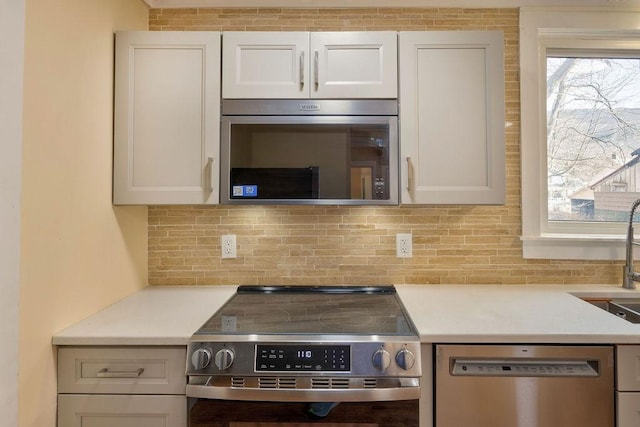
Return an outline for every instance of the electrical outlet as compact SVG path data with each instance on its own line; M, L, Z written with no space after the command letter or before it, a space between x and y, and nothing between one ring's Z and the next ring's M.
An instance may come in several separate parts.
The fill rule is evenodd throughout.
M236 332L237 327L237 323L236 316L222 315L222 332Z
M237 258L236 247L236 235L230 234L232 235L221 235L221 258L225 259L226 258Z
M412 233L398 233L396 236L396 253L398 258L412 258Z

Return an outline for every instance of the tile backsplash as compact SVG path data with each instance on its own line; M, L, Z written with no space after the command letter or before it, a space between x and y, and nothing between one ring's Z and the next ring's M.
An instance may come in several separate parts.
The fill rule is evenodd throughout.
M149 208L149 282L153 285L244 284L554 284L614 284L621 280L621 263L550 260L526 260L522 259L520 193L520 133L518 43L518 9L402 8L308 9L250 8L194 9L151 9L149 13L149 29L163 31L203 30L308 31L379 30L415 31L420 30L501 30L505 33L505 116L510 125L506 129L507 201L504 206L402 206L398 207L304 206L154 206ZM395 258L395 237L397 233L413 233L413 257L406 259ZM221 260L220 255L220 237L224 234L236 234L238 258Z

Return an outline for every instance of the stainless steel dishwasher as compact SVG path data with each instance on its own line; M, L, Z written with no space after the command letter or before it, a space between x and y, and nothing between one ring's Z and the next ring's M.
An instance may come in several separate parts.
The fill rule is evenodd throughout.
M435 351L435 427L613 427L615 414L614 405L614 346L496 345L436 345Z

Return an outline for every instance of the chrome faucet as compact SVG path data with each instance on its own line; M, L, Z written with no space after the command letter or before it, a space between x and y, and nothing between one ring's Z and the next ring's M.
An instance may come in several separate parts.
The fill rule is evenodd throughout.
M633 222L636 209L640 206L640 198L633 203L631 208L626 241L626 260L623 272L623 282L622 287L628 289L635 289L636 287L635 282L640 282L640 273L634 272L633 267L633 245L640 245L634 238Z

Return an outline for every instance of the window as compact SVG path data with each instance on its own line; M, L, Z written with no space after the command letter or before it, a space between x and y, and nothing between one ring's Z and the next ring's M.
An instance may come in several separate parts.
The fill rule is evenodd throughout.
M640 195L640 13L610 9L546 9L522 8L520 16L521 134L522 237L524 258L563 259L624 259L624 239L630 206Z
M547 49L546 70L546 125L547 221L605 222L612 221L627 221L630 206L640 195L640 101L640 53L634 52L558 49Z

